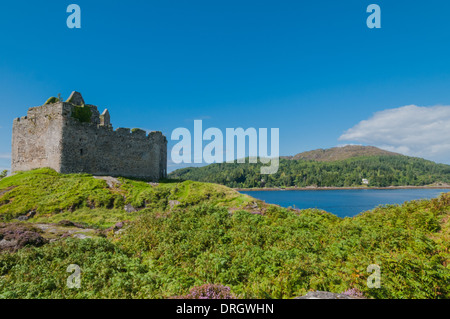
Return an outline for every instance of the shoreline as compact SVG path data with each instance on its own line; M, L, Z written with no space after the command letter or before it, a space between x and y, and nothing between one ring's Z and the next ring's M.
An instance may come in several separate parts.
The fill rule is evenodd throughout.
M377 187L301 187L279 188L272 187L270 188L233 188L234 190L239 191L293 191L316 190L357 190L361 189L368 190L384 190L407 189L450 189L450 184L445 186L399 186Z

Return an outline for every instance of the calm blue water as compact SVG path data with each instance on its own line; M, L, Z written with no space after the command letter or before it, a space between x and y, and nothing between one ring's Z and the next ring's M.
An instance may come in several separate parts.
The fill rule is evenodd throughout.
M313 208L318 208L334 214L340 217L351 217L361 212L372 209L379 205L390 204L400 204L404 202L419 199L428 199L436 197L441 193L446 192L450 192L450 189L384 189L380 190L376 189L357 189L353 190L296 190L274 191L241 191L241 193L246 194L258 199L263 200L267 203L279 205L283 207L292 207L300 209Z

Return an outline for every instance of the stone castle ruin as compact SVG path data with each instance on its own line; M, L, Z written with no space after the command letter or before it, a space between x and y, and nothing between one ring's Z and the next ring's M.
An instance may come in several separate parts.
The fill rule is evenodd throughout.
M29 170L37 168L49 167L61 173L87 173L96 175L132 177L156 181L167 176L167 139L159 130L146 134L145 130L137 129L120 128L113 130L110 120L110 116L107 108L101 115L94 105L85 104L81 94L73 91L69 98L64 102L57 98L51 98L42 106L29 108L27 116L15 119L13 123L12 146L12 172Z

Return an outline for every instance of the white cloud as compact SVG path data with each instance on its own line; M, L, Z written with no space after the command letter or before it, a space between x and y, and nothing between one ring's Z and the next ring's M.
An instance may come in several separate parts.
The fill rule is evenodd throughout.
M370 118L362 121L353 127L349 129L338 138L342 141L355 141L379 147L386 150L400 153L411 156L421 157L444 163L450 163L450 106L442 106L422 107L414 105L410 105L401 107L377 112Z
M0 153L0 159L11 159L11 153Z
M350 143L346 143L344 144L340 144L336 145L336 147L340 147L351 146L362 146L362 144Z

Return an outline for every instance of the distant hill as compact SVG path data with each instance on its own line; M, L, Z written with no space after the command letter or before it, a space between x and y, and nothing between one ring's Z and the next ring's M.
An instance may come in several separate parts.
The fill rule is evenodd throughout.
M310 151L303 152L295 155L296 156L286 156L281 158L293 160L297 160L301 159L306 160L311 160L328 162L331 161L342 160L355 157L366 156L386 155L387 156L401 156L401 154L387 151L378 148L373 146L348 145L341 147L335 147L327 149L318 149Z
M281 157L278 173L270 175L260 175L260 168L262 164L236 163L217 163L202 167L179 169L169 174L169 178L217 183L236 188L285 187L351 187L364 185L362 179L368 179L368 186L384 187L393 186L422 186L441 183L450 183L450 165L440 164L420 158L410 157L368 146L347 146L321 150L317 150L301 153L291 157Z

